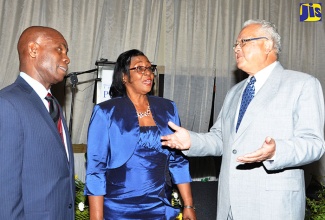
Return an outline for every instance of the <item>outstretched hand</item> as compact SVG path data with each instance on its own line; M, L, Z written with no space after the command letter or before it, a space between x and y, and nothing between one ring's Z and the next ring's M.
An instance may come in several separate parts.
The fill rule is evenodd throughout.
M171 148L175 148L181 150L185 150L189 149L191 144L189 132L184 128L178 126L172 122L168 122L168 125L175 131L174 134L172 134L164 136L161 137L162 142L162 145L167 146Z
M268 159L270 159L274 156L276 148L276 145L275 140L270 137L266 137L265 141L262 146L262 147L257 150L253 152L237 158L237 162L243 163L247 163L262 162Z

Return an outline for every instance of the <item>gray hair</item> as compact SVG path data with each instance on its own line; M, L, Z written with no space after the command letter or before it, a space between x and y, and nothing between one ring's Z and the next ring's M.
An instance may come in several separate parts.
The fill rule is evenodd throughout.
M270 36L272 41L274 42L274 46L276 54L279 54L281 51L281 38L278 32L277 31L276 27L273 23L263 20L248 20L243 24L243 28L249 25L254 24L260 24L261 26L261 30L266 32Z

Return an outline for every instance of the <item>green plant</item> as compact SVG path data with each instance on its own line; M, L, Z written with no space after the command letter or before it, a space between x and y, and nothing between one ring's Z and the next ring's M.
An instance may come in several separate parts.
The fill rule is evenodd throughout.
M316 181L317 186L316 187L317 189L313 195L307 195L306 200L306 215L305 220L324 220L325 218L325 188L324 184L319 183L317 180L313 180Z
M85 185L76 175L75 180L76 191L75 206L75 220L89 220L89 208L88 197L84 195L84 189Z

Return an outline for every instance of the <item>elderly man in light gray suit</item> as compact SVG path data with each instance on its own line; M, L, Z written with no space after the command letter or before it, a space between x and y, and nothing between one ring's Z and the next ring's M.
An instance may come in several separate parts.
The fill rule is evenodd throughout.
M260 20L250 20L245 22L243 28L237 38L234 48L238 68L244 71L249 75L248 79L237 84L228 93L216 122L208 133L201 134L188 131L171 123L168 124L175 130L174 134L162 137L163 144L172 148L182 149L189 156L205 156L210 155L223 156L219 179L218 196L217 219L222 220L230 219L241 220L303 220L305 213L305 191L304 172L301 166L320 159L324 152L324 102L322 89L318 80L313 76L303 73L284 69L278 61L278 54L281 48L280 37L272 23ZM253 92L250 103L246 99L245 87L250 87ZM249 103L247 109L242 110L244 103Z

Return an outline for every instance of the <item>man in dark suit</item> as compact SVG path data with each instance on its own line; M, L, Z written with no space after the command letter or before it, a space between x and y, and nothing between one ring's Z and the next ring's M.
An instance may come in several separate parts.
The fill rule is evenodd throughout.
M71 140L68 131L61 109L55 99L51 104L46 97L50 95L50 86L63 80L66 74L70 60L67 55L68 45L61 33L54 29L48 27L34 26L26 29L21 35L17 46L19 55L20 67L20 74L14 83L0 91L0 185L2 202L0 206L0 219L29 220L74 220L74 163ZM54 109L59 109L56 122L49 113Z

